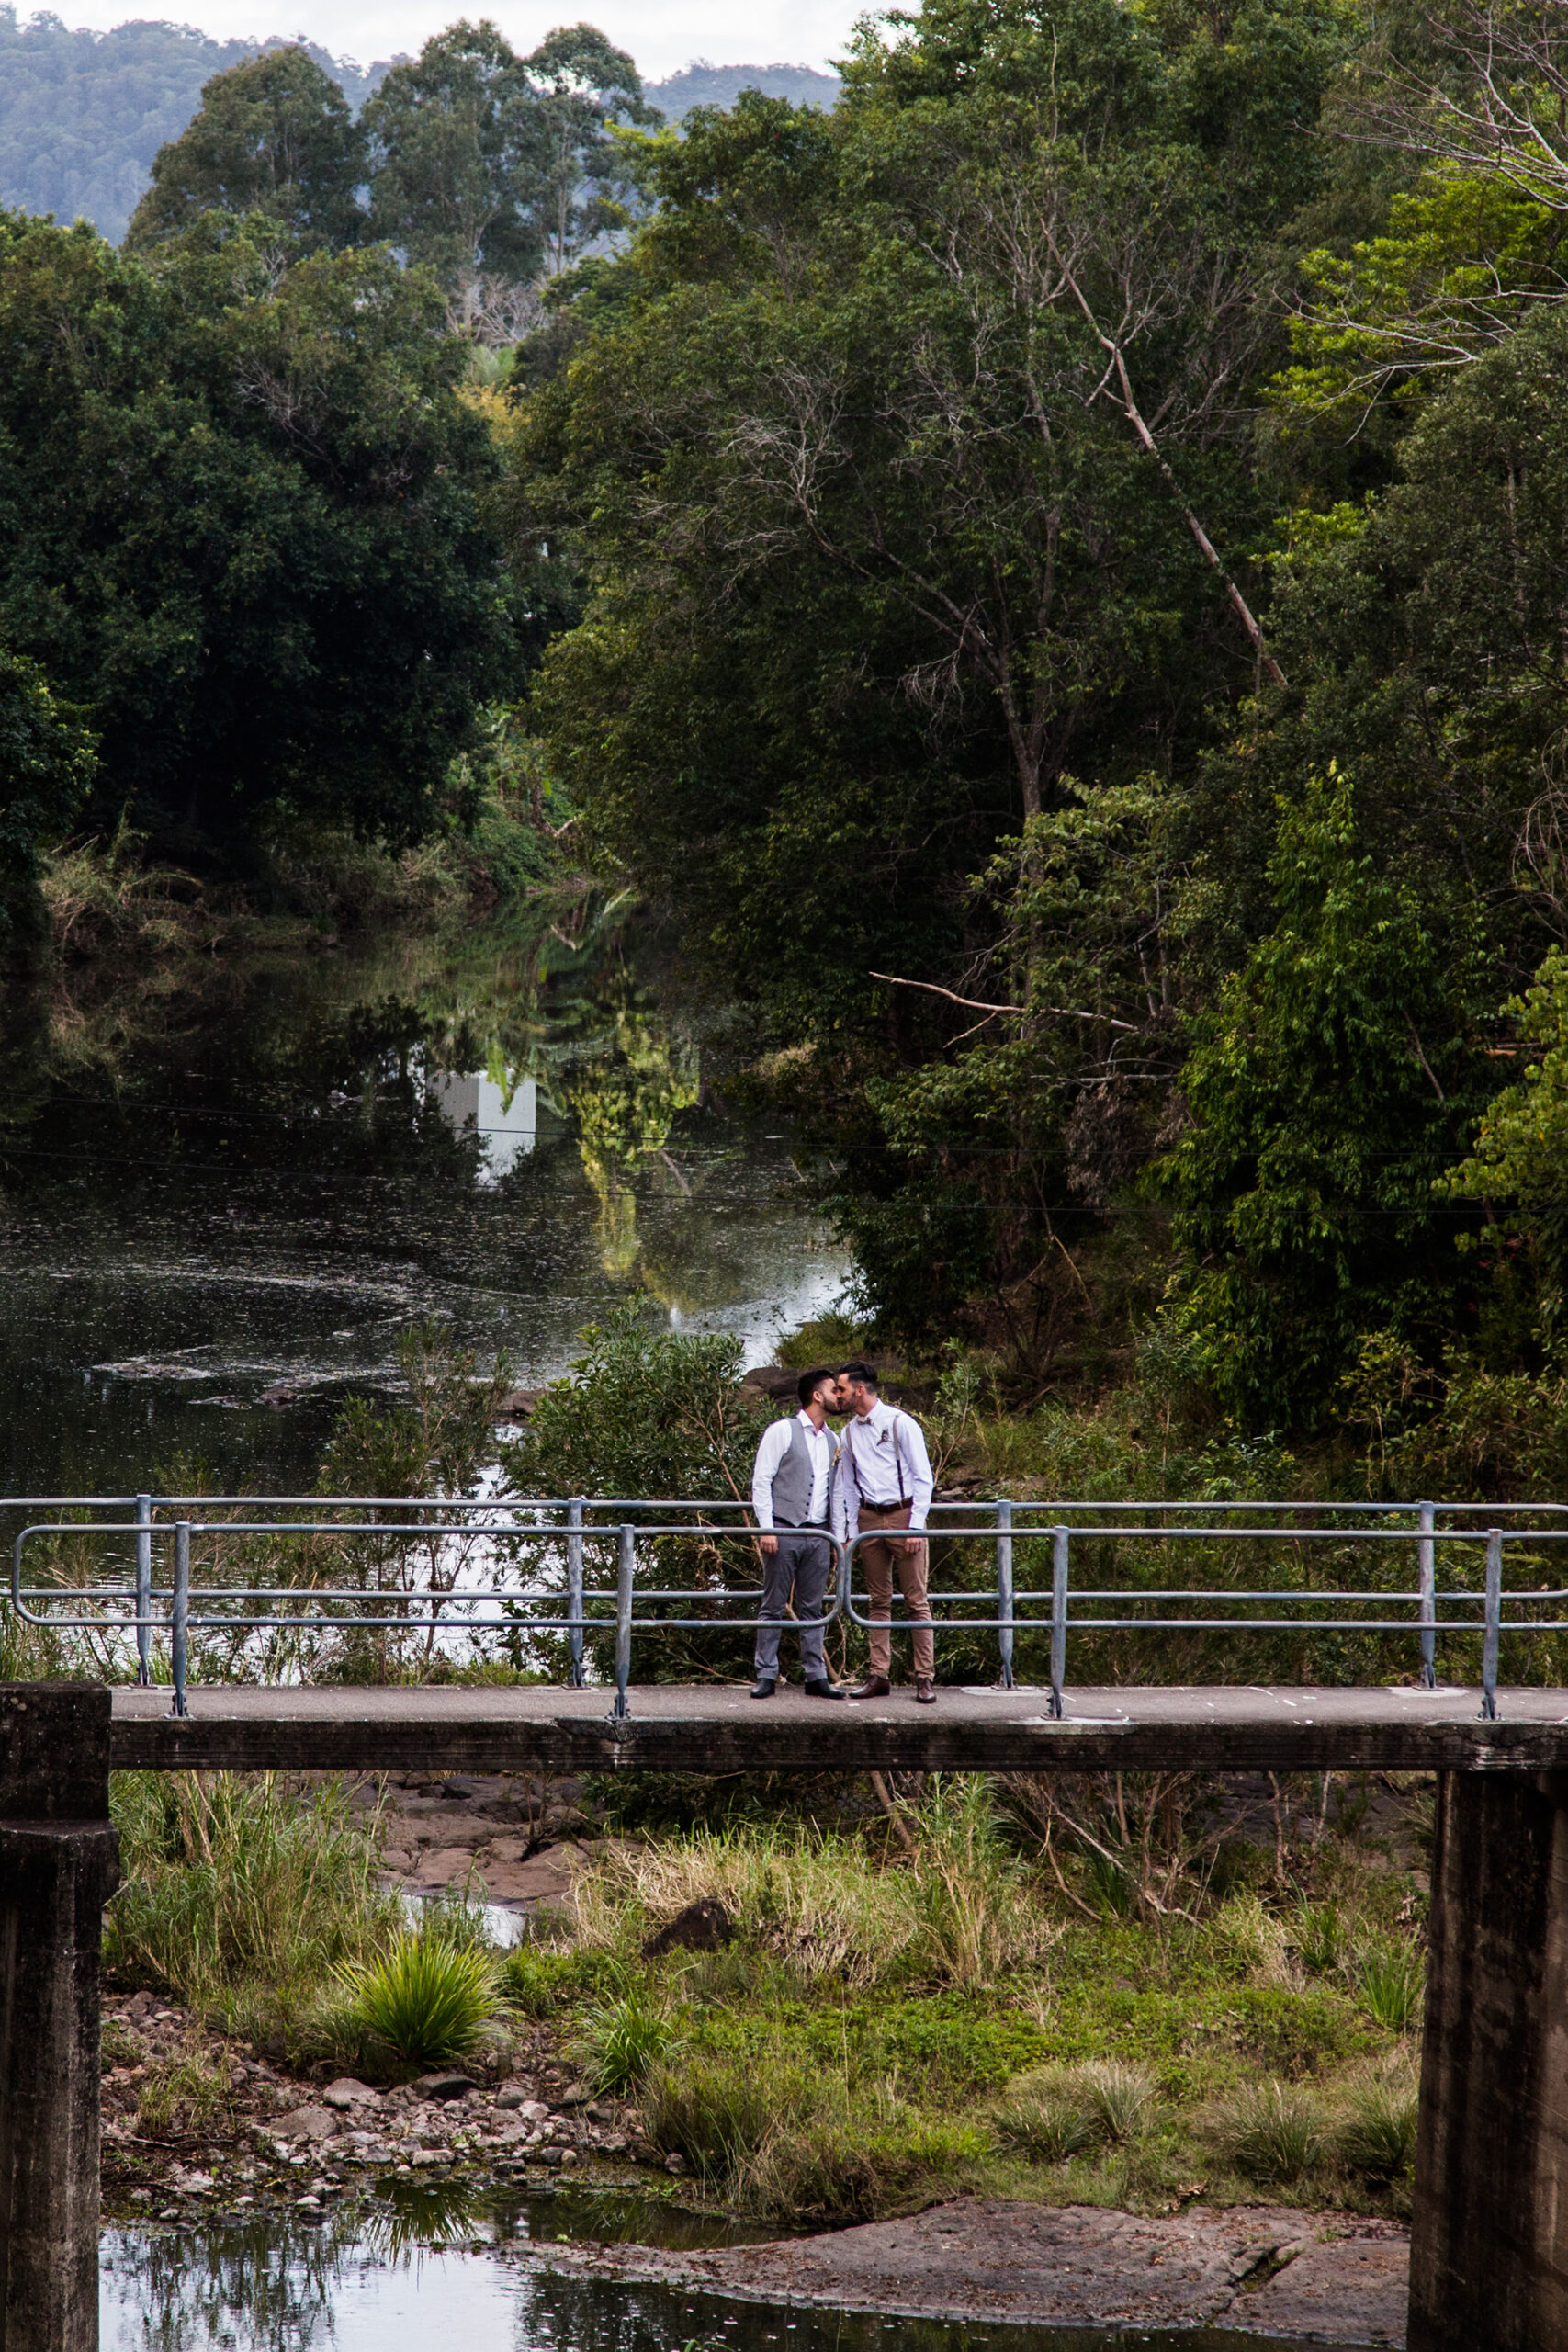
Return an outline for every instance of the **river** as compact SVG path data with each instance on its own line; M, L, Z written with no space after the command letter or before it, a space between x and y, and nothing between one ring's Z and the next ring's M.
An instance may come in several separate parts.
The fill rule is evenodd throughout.
M723 1069L721 1027L682 988L681 956L614 904L358 950L239 957L171 993L144 979L107 998L56 997L8 1036L0 1107L0 1443L6 1494L187 1490L197 1464L221 1491L288 1492L311 1481L321 1442L347 1394L389 1388L399 1336L420 1317L442 1317L486 1366L502 1350L525 1388L565 1369L580 1327L639 1290L674 1325L739 1332L750 1362L767 1358L776 1333L832 1302L844 1265L801 1196L784 1135L728 1114L714 1081Z
M101 2300L102 2352L438 2352L459 2345L464 2352L1252 2352L1279 2341L1236 2332L1057 2329L985 2322L959 2324L738 2301L672 2288L560 2274L537 2259L540 2247L558 2238L691 2245L733 2243L739 2233L637 2197L518 2196L468 2201L416 2190L364 2213L306 2223L288 2216L159 2232L118 2229L106 2233Z

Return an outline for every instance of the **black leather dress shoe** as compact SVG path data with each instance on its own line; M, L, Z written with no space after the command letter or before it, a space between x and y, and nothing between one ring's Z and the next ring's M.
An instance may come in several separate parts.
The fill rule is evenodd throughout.
M767 1678L763 1677L757 1679L749 1694L754 1699L768 1699L774 1695L776 1689L776 1678Z
M847 1696L846 1691L826 1678L807 1679L803 1686L806 1694L817 1698L831 1700L844 1700Z
M886 1678L872 1675L863 1684L847 1693L850 1699L857 1701L890 1696L891 1684Z

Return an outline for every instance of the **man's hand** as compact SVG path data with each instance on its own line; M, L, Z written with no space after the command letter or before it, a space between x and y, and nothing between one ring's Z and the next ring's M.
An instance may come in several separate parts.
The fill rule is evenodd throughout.
M761 1533L759 1538L760 1550L766 1556L771 1557L777 1554L778 1540L774 1533Z

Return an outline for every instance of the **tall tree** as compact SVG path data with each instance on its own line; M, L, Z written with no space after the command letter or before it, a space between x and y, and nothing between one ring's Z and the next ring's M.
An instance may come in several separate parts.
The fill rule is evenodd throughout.
M539 210L546 168L542 126L525 70L515 53L491 19L460 21L426 42L417 60L395 66L363 111L371 160L371 228L416 263L430 266L460 305L487 274L525 281L537 271L545 250Z
M366 143L337 84L298 46L270 51L211 79L203 86L201 106L181 136L160 149L152 166L152 184L133 213L125 243L133 251L179 235L205 210L262 211L287 227L303 248L341 248L358 241L366 222L356 194L366 171Z
M614 124L657 125L663 118L644 101L636 62L590 24L553 30L525 62L535 91L546 152L542 204L546 238L546 266L552 275L568 268L596 238L626 223L629 184L609 130Z
M495 549L479 512L495 467L489 430L457 392L468 355L445 334L435 289L378 249L290 258L276 238L209 213L186 237L144 259L117 255L91 232L0 216L0 638L42 664L100 734L105 812L217 851L236 851L268 808L307 809L396 840L415 836L432 821L453 755L475 737L479 706L507 688L513 643Z

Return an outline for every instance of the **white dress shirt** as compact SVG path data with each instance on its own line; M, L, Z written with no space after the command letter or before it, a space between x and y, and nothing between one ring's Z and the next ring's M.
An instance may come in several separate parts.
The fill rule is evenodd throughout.
M808 1519L818 1524L826 1523L829 1514L829 1487L832 1457L831 1440L825 1425L819 1429L803 1408L793 1419L784 1418L770 1424L762 1433L755 1459L751 1490L752 1505L758 1526L765 1532L773 1532L773 1482L789 1450L792 1430L797 1423L803 1427L812 1462L812 1485Z
M839 1484L850 1537L857 1533L860 1502L883 1506L897 1505L902 1498L910 1500L910 1530L924 1530L934 1485L922 1430L913 1417L879 1399L865 1416L851 1418L842 1430Z

